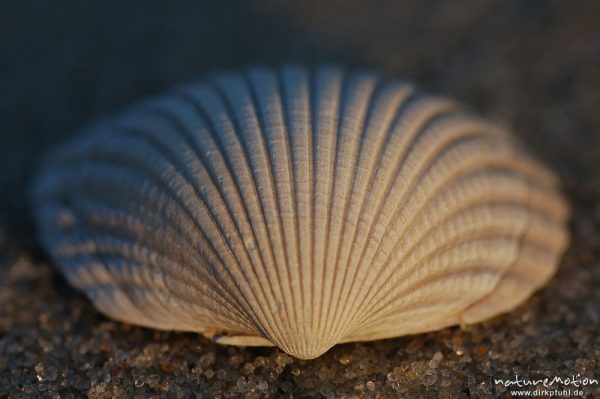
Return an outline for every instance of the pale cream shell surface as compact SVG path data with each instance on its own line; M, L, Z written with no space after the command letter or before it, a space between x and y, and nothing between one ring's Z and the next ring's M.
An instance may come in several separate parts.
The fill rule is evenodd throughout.
M70 282L85 293L104 314L119 320L155 328L200 332L220 342L241 345L274 345L299 358L316 358L337 343L388 338L440 329L452 325L477 322L515 308L552 277L568 242L568 208L554 175L524 152L514 137L451 101L417 92L412 85L365 72L348 72L334 67L276 69L256 68L237 73L215 74L196 84L176 88L166 96L146 102L113 119L103 121L48 156L34 185L32 197L42 243Z

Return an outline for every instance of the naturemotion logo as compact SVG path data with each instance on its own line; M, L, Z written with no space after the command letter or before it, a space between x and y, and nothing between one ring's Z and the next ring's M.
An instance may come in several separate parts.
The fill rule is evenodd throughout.
M500 378L494 378L494 384L503 386L510 389L511 395L517 397L521 396L532 397L560 397L583 396L583 388L593 386L600 386L600 381L596 378L588 378L579 374L568 377L559 376L555 376L536 379L522 378L516 374L513 378L504 379ZM530 387L535 387L535 390L525 389ZM524 389L514 389L516 388L526 388Z

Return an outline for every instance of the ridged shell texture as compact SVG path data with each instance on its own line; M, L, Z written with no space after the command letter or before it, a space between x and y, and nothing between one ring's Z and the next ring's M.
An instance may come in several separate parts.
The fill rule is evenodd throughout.
M102 312L116 319L161 329L198 331L222 343L245 345L274 345L299 358L315 358L339 342L381 339L435 330L451 325L477 322L514 308L550 279L569 240L565 225L569 209L558 191L556 177L526 154L511 135L472 114L452 101L419 93L412 85L364 72L349 73L333 67L316 68L286 67L279 69L256 68L239 73L216 74L199 83L177 88L163 98L150 100L113 119L104 120L48 157L34 186L33 201L42 242L70 282L85 292Z

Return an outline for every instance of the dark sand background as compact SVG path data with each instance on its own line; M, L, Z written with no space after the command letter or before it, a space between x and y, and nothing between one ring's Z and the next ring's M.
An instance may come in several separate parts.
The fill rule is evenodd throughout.
M0 2L0 398L154 397L159 398L254 397L426 397L509 397L508 389L493 383L493 378L575 376L600 378L600 2L596 1L318 1L277 2L259 1L158 1L22 0ZM136 100L217 69L257 64L275 65L287 62L315 63L328 62L365 67L417 81L423 88L458 98L490 118L511 127L531 149L559 173L573 205L572 244L555 279L546 288L512 313L463 330L457 327L430 334L375 342L341 345L314 361L297 361L275 349L245 349L218 346L197 335L159 332L106 320L49 265L36 240L25 192L42 154L93 119L110 114ZM600 397L600 388L584 388L585 395Z

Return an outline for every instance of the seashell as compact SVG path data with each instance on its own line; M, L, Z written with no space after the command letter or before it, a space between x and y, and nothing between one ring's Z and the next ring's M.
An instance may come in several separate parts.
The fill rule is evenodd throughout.
M452 325L478 322L514 308L550 279L568 242L568 206L559 192L557 177L531 158L508 132L479 118L452 101L420 93L409 83L385 80L366 72L347 73L334 67L317 68L287 67L276 70L258 68L239 73L216 74L199 83L174 89L169 95L142 104L119 117L96 124L90 131L52 153L43 166L32 195L41 241L72 285L84 291L100 311L113 318L159 329L196 331L227 345L275 345L297 358L316 358L337 343L381 339L436 330Z

